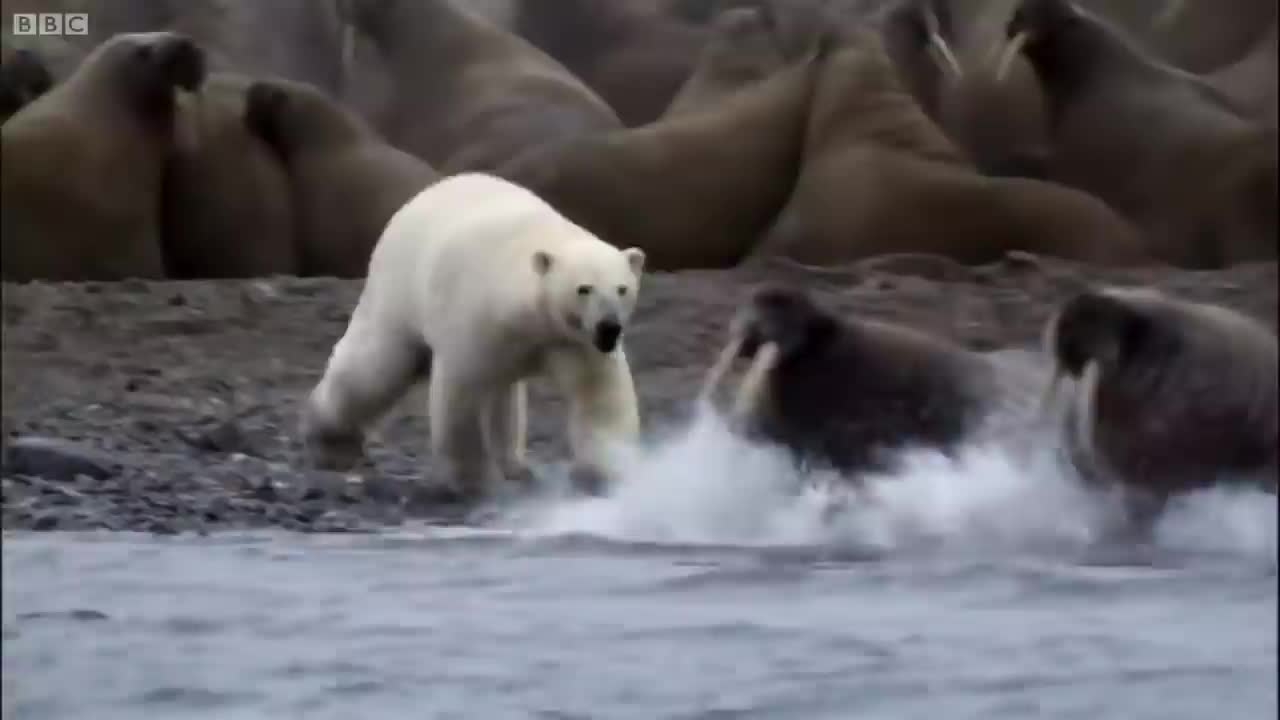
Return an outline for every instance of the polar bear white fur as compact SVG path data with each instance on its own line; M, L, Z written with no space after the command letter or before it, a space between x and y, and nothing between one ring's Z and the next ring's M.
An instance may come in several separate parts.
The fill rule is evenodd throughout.
M432 454L445 464L447 476L455 485L485 492L525 470L526 378L547 372L567 396L569 444L579 467L607 475L604 456L611 441L632 441L639 433L638 402L621 338L634 309L645 259L642 249L616 249L566 218L530 191L491 175L468 173L447 178L418 193L391 218L371 256L366 282L345 334L334 347L322 378L303 409L303 434L314 457L321 466L346 465L362 456L365 431L418 381L428 374L428 416Z

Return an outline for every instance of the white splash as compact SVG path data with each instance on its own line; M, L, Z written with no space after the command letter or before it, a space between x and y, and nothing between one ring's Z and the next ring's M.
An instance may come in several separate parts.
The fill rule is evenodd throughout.
M824 545L891 551L925 543L982 550L1088 546L1100 537L1115 503L1083 489L1051 443L1036 438L1037 428L966 447L951 458L931 449L905 452L894 472L864 477L861 491L830 473L802 473L781 449L749 443L729 430L716 412L703 407L685 428L644 447L628 449L618 459L622 480L605 498L545 497L504 510L490 526L527 536L588 535L629 542L763 546ZM1157 531L1159 544L1196 551L1241 553L1276 558L1276 498L1263 492L1214 490L1188 497L1172 506Z

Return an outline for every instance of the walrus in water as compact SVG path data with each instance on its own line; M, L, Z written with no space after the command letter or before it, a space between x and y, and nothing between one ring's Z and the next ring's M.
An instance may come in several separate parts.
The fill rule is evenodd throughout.
M177 278L238 278L300 273L300 269L289 178L279 156L260 138L247 130L243 121L246 92L252 81L240 75L212 72L197 95L182 97L179 107L184 130L192 130L192 142L179 145L166 170L163 199L163 244L168 277Z
M1044 401L1046 411L1054 408L1063 375L1077 380L1064 417L1067 448L1087 481L1124 487L1131 517L1139 529L1153 521L1172 495L1210 486L1227 477L1258 480L1275 492L1278 447L1277 340L1274 333L1251 318L1221 306L1178 300L1148 288L1110 288L1084 292L1064 303L1044 327L1044 347L1056 368Z
M1277 170L1275 129L1258 126L1238 114L1229 101L1202 79L1151 58L1105 22L1065 0L1024 0L1009 22L1001 67L1020 51L1031 62L1047 95L1053 149L1048 177L1098 196L1143 229L1153 254L1170 263L1195 268L1220 267L1246 261L1277 258Z
M831 56L818 81L806 135L803 164L792 195L752 259L778 255L812 265L842 264L872 256L899 253L938 254L968 265L1000 261L1009 251L1022 251L1104 265L1142 264L1148 260L1135 229L1097 199L1073 189L1031 179L986 177L978 173L903 88L877 34L866 30L853 30Z
M635 127L650 123L661 115L690 73L706 40L707 30L663 12L661 3L650 0L629 0L625 2L601 2L597 0L557 0L543 3L535 0L521 3L515 28L519 34L560 62L583 81L612 107L626 126Z
M709 107L742 88L759 83L780 70L787 64L787 58L769 3L756 7L736 7L724 11L713 21L708 38L691 73L680 88L664 113L664 117L670 117Z
M0 124L28 104L49 90L53 84L53 77L37 51L24 48L18 48L7 54L0 63Z
M440 178L427 163L386 143L360 118L314 86L278 79L255 81L246 92L243 121L250 131L276 151L288 173L296 220L302 274L359 278L366 274L370 255L388 220L410 198Z
M994 367L981 355L943 339L897 325L863 319L843 319L820 305L806 291L770 284L754 292L747 304L732 320L729 341L703 382L702 399L708 402L734 361L743 357L752 361L735 395L729 419L747 436L785 446L803 463L834 468L843 473L889 470L900 450L923 445L948 453L979 429L994 407L992 399L999 386Z
M932 120L971 158L980 172L994 176L1043 178L1048 151L1044 103L1037 79L1027 62L1018 59L1001 81L997 79L996 49L1002 44L1005 25L1018 0L898 0L880 20L886 49L903 76L904 84Z
M523 39L453 5L449 0L343 0L345 17L372 40L394 82L393 97L373 125L394 145L423 159L447 175L467 171L491 171L531 148L622 127L614 111L559 63Z
M204 52L189 39L175 33L121 34L100 45L73 74L14 115L0 129L0 196L4 278L18 280L102 280L164 277L164 265L160 234L160 207L164 169L176 143L176 88L195 92L205 79Z
M647 253L647 266L660 270L731 267L744 257L785 200L796 175L815 75L824 62L824 45L819 44L805 59L789 65L762 82L744 88L706 108L662 120L642 128L627 129L592 136L564 145L535 151L500 170L498 174L537 193L565 215L616 247L639 247Z

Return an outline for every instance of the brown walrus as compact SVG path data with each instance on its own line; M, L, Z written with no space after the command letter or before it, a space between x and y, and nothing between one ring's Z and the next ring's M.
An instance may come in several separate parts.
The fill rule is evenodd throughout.
M760 83L742 89L710 107L656 122L646 127L611 132L534 152L500 170L498 174L534 191L575 222L617 247L637 246L646 252L650 269L727 268L742 259L785 200L796 173L815 75L822 65L825 51L821 45L803 60L789 65Z
M243 121L246 92L252 81L240 75L211 73L197 96L182 98L179 109L184 130L192 130L193 142L178 146L166 169L163 199L163 244L168 277L178 278L237 278L299 273L300 267L289 178L279 157L262 139L248 131Z
M160 206L164 167L175 145L176 89L197 90L205 78L204 52L188 38L173 33L120 34L101 45L83 61L75 73L14 115L0 129L0 196L4 278L16 280L99 280L164 277L160 231Z
M6 53L0 63L0 125L20 109L49 90L53 84L53 78L47 66L37 51L24 48L18 48Z
M410 198L440 178L427 163L386 143L361 119L314 86L280 79L255 81L246 92L243 120L248 129L278 153L288 174L296 221L301 271L304 275L363 277L367 271L370 255L389 219Z
M904 84L932 120L972 159L978 170L988 175L1042 178L1048 150L1043 99L1037 80L1029 65L1019 58L1003 80L996 80L997 53L991 52L1002 44L1004 28L1018 0L898 0L880 20L886 49L903 75Z
M759 7L738 7L725 10L714 20L707 40L691 73L680 88L664 113L664 117L671 117L711 106L737 90L763 81L786 65L787 58L770 5L764 4Z
M1077 0L1080 6L1120 28L1138 44L1171 65L1193 72L1202 73L1213 71L1239 59L1277 18L1277 4L1274 0L1103 0Z
M583 81L612 107L626 126L635 127L654 121L662 114L691 71L706 40L707 31L664 12L660 2L653 0L629 0L625 2L601 2L597 0L557 0L550 2L534 0L520 3L515 29L518 33L561 63Z
M1067 449L1088 482L1124 487L1132 518L1140 528L1155 518L1171 495L1211 486L1222 480L1256 480L1275 491L1279 430L1277 396L1277 340L1275 334L1253 319L1225 307L1179 300L1149 288L1110 288L1083 292L1062 305L1045 326L1044 346L1056 369L1045 399L1045 410L1053 410L1062 375L1077 380L1063 419Z
M833 53L819 79L806 136L803 167L791 197L754 257L783 256L809 265L841 264L871 256L899 253L934 253L969 265L997 261L1013 250L1107 265L1141 264L1147 259L1135 230L1098 200L1082 192L1031 179L985 177L958 151L905 91L877 35L865 29L846 33L843 46Z
M529 149L622 126L611 108L555 60L519 37L457 7L447 0L343 0L345 15L377 48L395 85L387 106L372 123L392 144L418 156L446 174L494 169Z
M1147 56L1106 22L1065 0L1024 0L1006 28L1010 41L1002 54L1007 60L1021 50L1033 66L1046 93L1053 149L1048 177L1098 196L1143 229L1153 254L1172 264L1202 268L1277 257L1277 215L1276 132L1240 117L1227 99L1202 79Z
M978 430L995 406L992 400L998 387L995 367L979 354L945 340L906 327L862 319L840 318L802 290L770 284L756 291L733 320L728 343L706 378L702 396L708 400L735 358L753 359L736 395L730 419L749 436L786 446L804 463L832 467L844 473L887 470L900 450L922 445L949 453Z

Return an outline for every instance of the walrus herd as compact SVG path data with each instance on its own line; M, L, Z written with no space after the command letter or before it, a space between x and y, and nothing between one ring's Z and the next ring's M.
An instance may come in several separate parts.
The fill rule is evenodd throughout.
M409 199L446 176L486 172L529 189L566 217L616 247L642 249L651 271L729 268L783 258L810 266L836 266L887 254L928 254L975 266L1026 252L1106 267L1220 268L1278 257L1276 3L1103 0L515 0L488 4L454 0L319 0L271 5L250 0L114 1L84 41L6 37L0 68L2 279L15 282L316 276L363 277L386 223ZM1045 358L1076 387L1062 414L1062 436L1083 476L1133 489L1137 517L1222 473L1275 479L1277 457L1276 336L1238 314L1134 289L1100 288L1066 302L1045 329ZM915 444L954 448L982 421L1000 373L980 354L906 328L838 317L800 289L769 286L749 298L706 385L709 394L734 358L754 358L732 415L745 431L851 473L883 467L885 452ZM268 24L291 28L285 36L264 37Z

